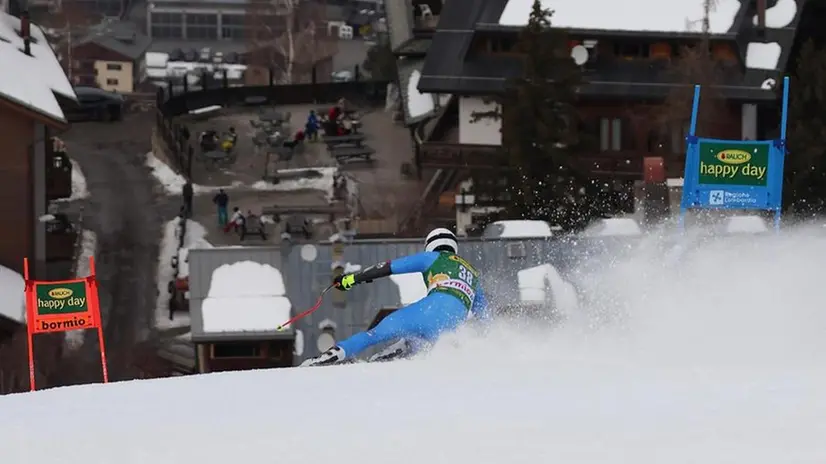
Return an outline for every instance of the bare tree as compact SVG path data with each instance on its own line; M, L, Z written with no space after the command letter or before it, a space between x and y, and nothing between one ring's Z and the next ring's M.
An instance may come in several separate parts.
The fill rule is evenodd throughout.
M318 2L303 0L253 0L247 6L249 65L263 69L273 69L276 81L281 84L298 83L309 79L312 69L318 62L332 57L336 50L336 41L328 35L325 25L325 16L324 5Z
M73 68L72 63L72 49L78 42L97 30L105 31L108 26L103 21L103 17L90 11L79 2L69 0L65 0L59 3L59 8L43 18L39 23L42 27L50 43L54 49L70 80L72 79Z

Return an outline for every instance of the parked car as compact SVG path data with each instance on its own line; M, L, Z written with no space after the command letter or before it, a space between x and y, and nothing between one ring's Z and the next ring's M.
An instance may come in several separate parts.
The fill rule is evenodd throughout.
M197 59L199 55L199 51L194 48L185 51L184 52L183 60L187 62L196 62Z
M100 121L116 121L122 118L125 100L123 96L117 93L108 91L94 87L77 86L73 88L78 98L78 104L66 104L63 109L69 122L75 122L95 120Z
M169 53L169 61L182 61L184 60L184 56L185 54L183 50L179 48L175 49Z

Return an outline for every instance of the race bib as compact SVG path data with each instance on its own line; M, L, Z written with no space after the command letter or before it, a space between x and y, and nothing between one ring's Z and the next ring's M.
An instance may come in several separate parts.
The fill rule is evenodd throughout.
M428 289L428 293L436 288L456 290L468 298L471 302L474 301L475 293L474 289L464 281L457 279L448 279L432 282Z

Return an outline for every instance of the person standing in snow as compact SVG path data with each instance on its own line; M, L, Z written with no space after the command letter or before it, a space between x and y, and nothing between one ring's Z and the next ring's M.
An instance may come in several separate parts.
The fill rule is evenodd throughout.
M234 207L233 214L230 218L223 231L226 233L233 229L237 232L242 231L245 226L245 218L243 214L238 207Z
M424 252L376 264L359 272L336 277L334 281L335 288L342 291L348 291L358 284L371 282L375 279L397 274L420 273L427 285L428 295L422 299L390 314L372 329L356 334L316 357L306 360L300 366L318 366L335 364L356 356L368 348L391 341L396 342L371 358L370 361L383 361L411 355L432 344L445 332L456 329L471 316L483 320L489 320L491 316L481 285L479 270L457 255L458 245L455 235L449 229L439 228L430 232L426 238Z
M217 206L218 212L218 223L219 227L226 227L228 220L228 212L227 210L228 206L229 198L224 189L219 189L219 192L214 196L213 201Z
M193 211L193 201L194 189L192 184L188 179L182 189L182 194L186 218L192 217Z

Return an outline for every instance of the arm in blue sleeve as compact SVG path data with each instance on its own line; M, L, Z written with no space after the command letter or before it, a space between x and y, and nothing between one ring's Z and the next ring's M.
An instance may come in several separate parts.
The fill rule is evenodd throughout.
M439 252L423 252L393 260L390 262L391 274L420 273L425 272L439 256Z
M471 310L472 313L475 318L481 321L488 322L492 320L492 311L488 303L488 301L481 286L477 290Z
M425 252L379 263L354 274L355 283L370 282L377 278L381 278L386 277L392 274L399 274L421 272L425 272L440 255L436 252Z

